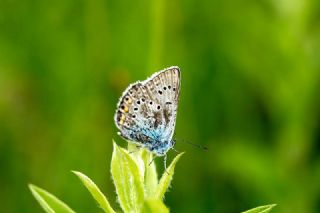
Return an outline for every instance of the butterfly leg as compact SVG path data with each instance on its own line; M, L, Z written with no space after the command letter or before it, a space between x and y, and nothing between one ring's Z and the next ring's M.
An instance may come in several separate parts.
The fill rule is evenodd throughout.
M140 148L141 150L142 146L136 145L136 150L133 150L128 153L131 154L132 154L137 152L140 151Z
M176 149L172 147L171 149L177 153L177 154L182 153Z
M164 155L164 166L166 174L169 175L169 171L168 173L166 163L167 159L167 155Z
M148 166L149 166L153 163L157 156L154 156L150 162L149 162Z

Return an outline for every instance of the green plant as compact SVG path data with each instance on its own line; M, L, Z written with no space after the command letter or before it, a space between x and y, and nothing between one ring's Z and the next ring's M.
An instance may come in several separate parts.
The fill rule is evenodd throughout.
M176 156L159 181L157 176L156 167L154 162L150 163L152 160L152 154L144 149L138 150L134 146L129 143L128 150L118 147L115 142L111 163L111 173L115 186L119 203L124 212L169 212L168 208L162 202L165 193L169 187L174 173L174 169L177 162L183 153ZM74 211L69 207L53 195L46 191L34 185L30 184L29 187L35 198L46 212L64 212L69 213ZM77 171L72 172L79 177L79 178L105 213L114 213L115 211L111 206L105 196L91 179L82 173Z
M269 205L261 206L251 209L247 211L241 213L267 213L271 211L276 205L277 204L271 204Z
M153 157L151 153L146 150L137 150L135 146L129 143L128 150L121 148L114 143L114 148L111 163L111 174L114 182L119 203L123 212L164 213L169 212L169 209L164 205L163 200L165 193L169 187L173 177L175 166L183 153L178 154L173 160L158 182L156 166L152 160ZM72 213L76 212L52 194L34 185L29 184L29 187L32 193L41 206L46 212L51 213L57 212L60 213ZM82 173L77 171L72 171L81 181L104 212L111 213L117 212L112 208L104 194L100 190L96 184L88 177ZM275 205L269 205L267 206L263 206L244 212L247 213L268 213Z

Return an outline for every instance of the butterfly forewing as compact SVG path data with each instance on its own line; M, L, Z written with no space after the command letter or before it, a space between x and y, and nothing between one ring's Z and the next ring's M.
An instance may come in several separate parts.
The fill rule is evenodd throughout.
M173 134L175 125L180 88L180 71L178 67L170 67L153 75L143 82L137 82L129 86L125 91L119 101L117 110L115 116L115 122L120 131L120 135L125 138L144 146L150 147L153 143L157 143L159 141L171 141Z

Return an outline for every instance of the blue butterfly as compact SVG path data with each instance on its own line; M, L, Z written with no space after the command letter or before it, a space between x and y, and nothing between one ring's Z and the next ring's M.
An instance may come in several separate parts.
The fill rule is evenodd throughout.
M146 148L158 156L165 156L168 151L173 147L175 143L173 139L172 139L175 127L180 89L180 70L178 66L173 66L160 71L152 75L151 77L144 81L138 81L128 86L128 87L123 93L119 101L115 115L115 122L118 129L120 130L119 135L140 147Z

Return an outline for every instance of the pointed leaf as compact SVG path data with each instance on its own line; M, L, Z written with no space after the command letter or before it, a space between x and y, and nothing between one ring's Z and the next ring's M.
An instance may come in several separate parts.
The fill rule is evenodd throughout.
M144 181L146 197L148 198L154 197L155 194L157 189L158 184L158 180L156 168L152 153L151 153L146 150L144 150L141 155L144 162L145 168L145 177Z
M138 212L140 211L144 201L144 193L143 180L139 171L139 167L135 161L130 155L127 151L119 147L114 143L114 147L111 164L111 171L116 190L118 196L119 202L124 212Z
M161 200L146 200L143 207L142 213L169 213L169 210L164 204Z
M104 212L111 213L115 213L115 212L110 205L107 199L94 182L88 177L80 172L76 171L72 171L74 174L78 176L78 177L82 182L91 194L96 201L104 211Z
M248 210L242 213L267 213L271 211L276 205L277 204L271 204L269 205L261 206Z
M130 154L131 158L132 156L136 162L139 166L140 171L144 182L145 193L145 197L149 197L153 196L154 197L158 183L158 179L157 174L155 163L153 160L153 154L147 150L142 148L137 148L137 145L132 142L128 142L128 150Z
M156 193L156 198L161 199L163 199L165 193L169 187L172 179L173 178L174 170L176 164L180 158L184 153L179 153L174 159L170 165L167 169L167 171L164 171L164 172L159 182Z
M74 213L74 211L64 203L56 197L50 193L34 185L30 184L29 183L29 187L33 195L39 203L44 210L49 213L53 213L57 212L62 213Z
M145 152L145 149L141 148L137 148L137 145L133 142L128 141L128 146L127 148L128 152L130 155L135 161L139 168L139 171L142 179L144 179L145 169L145 165L142 158L142 153Z

